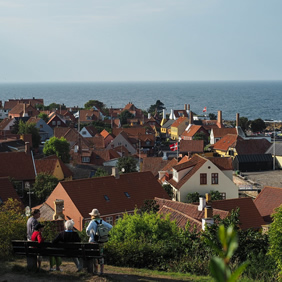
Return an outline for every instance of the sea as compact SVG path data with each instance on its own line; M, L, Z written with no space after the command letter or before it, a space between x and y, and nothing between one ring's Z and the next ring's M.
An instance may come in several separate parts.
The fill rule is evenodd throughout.
M127 103L131 102L138 108L146 110L158 100L161 101L166 109L166 113L170 113L171 109L176 110L183 110L185 104L189 104L192 111L199 115L213 113L217 115L218 110L222 110L222 116L224 120L236 120L236 112L242 117L247 117L250 121L259 118L266 120L282 120L282 81L188 81L186 82L90 82L22 83L0 83L0 99L3 103L9 99L28 98L39 98L44 99L44 104L48 105L52 103L64 104L68 107L84 107L84 104L90 100L98 100L104 103L106 107L123 108ZM207 111L203 112L205 106Z

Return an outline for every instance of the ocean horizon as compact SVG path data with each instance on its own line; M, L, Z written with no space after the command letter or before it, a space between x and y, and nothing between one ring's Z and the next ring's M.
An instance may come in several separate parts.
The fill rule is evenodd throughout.
M4 82L0 83L0 99L3 103L9 99L32 98L39 98L44 99L44 104L47 105L54 103L64 104L68 107L84 107L84 104L90 100L98 100L104 103L108 107L119 108L123 108L127 103L131 102L138 108L146 110L158 100L164 103L167 113L170 113L171 109L177 110L184 109L184 104L190 104L190 109L197 114L203 114L203 108L207 107L206 114L213 113L217 115L217 111L221 109L223 119L228 120L235 120L237 113L251 120L258 118L267 119L282 120L281 107L282 109L282 81L279 80L269 81L181 81L113 82L16 82L18 83Z

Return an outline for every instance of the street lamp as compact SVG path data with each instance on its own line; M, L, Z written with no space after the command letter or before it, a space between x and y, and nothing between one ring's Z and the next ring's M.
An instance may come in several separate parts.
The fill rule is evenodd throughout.
M25 182L25 188L29 190L27 193L29 196L29 206L31 209L31 194L35 193L34 192L30 192L30 183L29 182Z

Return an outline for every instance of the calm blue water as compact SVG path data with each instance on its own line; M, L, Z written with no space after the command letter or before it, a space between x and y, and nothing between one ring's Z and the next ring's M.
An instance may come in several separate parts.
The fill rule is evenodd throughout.
M13 98L43 98L45 106L54 102L64 104L69 107L76 106L83 107L86 102L90 100L98 100L103 102L108 107L124 107L128 102L132 102L136 107L147 110L151 104L155 104L156 100L161 100L169 113L171 109L184 109L184 104L190 104L191 110L198 114L202 114L203 107L207 106L207 113L212 113L217 114L217 110L222 110L223 119L234 120L237 112L249 119L254 119L258 118L282 120L282 81L258 81L238 82L232 82L120 82L66 83L4 83L0 84L0 100L4 101Z

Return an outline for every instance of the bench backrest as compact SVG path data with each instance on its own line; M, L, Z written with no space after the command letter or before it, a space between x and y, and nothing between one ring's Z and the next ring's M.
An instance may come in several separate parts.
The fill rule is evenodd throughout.
M70 243L59 243L53 244L50 242L38 243L38 242L19 240L13 240L12 242L14 254L21 255L27 255L25 256L35 255L39 254L43 256L49 256L72 257L80 257L85 258L101 257L100 252L99 244L83 243L72 242Z

